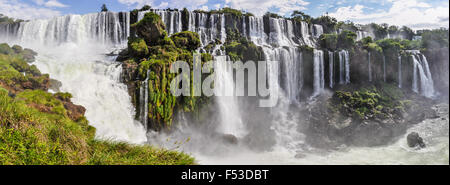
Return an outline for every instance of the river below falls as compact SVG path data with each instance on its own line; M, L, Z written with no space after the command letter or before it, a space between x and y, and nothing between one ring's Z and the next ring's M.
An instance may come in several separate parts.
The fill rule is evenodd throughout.
M196 153L192 153L200 164L210 164L225 165L229 164L248 165L266 164L267 165L310 165L314 164L321 165L328 165L335 164L339 165L354 164L360 165L364 164L387 165L397 164L402 165L425 164L430 165L434 164L439 165L449 165L449 121L448 104L441 104L436 106L438 112L439 118L433 119L428 119L408 129L407 133L418 132L428 146L423 149L408 148L407 144L406 135L397 138L396 141L389 145L376 147L343 147L338 150L314 150L301 154L301 156L296 158L296 153L283 150L276 150L268 152L256 152L240 149L230 155L213 156Z

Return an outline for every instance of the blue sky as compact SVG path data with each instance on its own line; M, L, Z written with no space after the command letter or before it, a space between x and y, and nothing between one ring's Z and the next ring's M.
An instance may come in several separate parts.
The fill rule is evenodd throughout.
M244 10L260 15L268 11L274 12L288 17L293 10L300 10L315 17L319 16L327 12L332 16L342 21L349 20L359 23L369 23L371 22L410 26L415 29L429 28L448 27L449 19L449 0L275 0L171 0L68 0L0 0L0 13L13 17L25 19L46 18L68 14L83 14L87 13L98 12L102 4L106 4L111 11L128 11L146 4L160 8L174 8L203 9L208 10L229 7Z

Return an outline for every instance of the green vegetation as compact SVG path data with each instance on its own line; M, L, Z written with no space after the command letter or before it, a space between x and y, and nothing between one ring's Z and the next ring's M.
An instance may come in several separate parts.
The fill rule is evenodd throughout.
M147 45L152 46L163 44L165 43L160 43L166 41L165 37L169 36L165 30L165 25L160 16L152 12L149 12L144 15L143 19L136 23L130 26L132 27L132 28L137 30L137 32L136 32L139 37L144 39Z
M243 37L236 41L227 41L225 44L226 54L230 57L232 61L244 61L242 62L249 61L260 61L264 60L264 53L261 47L256 46L253 42L247 40L247 39Z
M306 23L311 23L313 18L310 16L301 11L299 11L295 10L291 15L291 19L294 21L300 22L301 21L308 22Z
M30 60L28 55L33 54L31 50L26 49L24 50L18 46L14 46L11 48L6 44L0 44L0 84L9 90L14 92L19 91L25 89L29 89L33 88L46 90L48 89L49 77L48 75L42 75L35 65L28 65L27 60ZM34 60L34 55L32 57Z
M312 21L313 24L318 24L323 26L323 29L324 33L333 33L336 29L337 23L337 19L326 15L327 16L321 16L317 18L313 18Z
M275 13L267 12L266 12L264 16L266 17L275 18L283 18L283 17Z
M186 154L159 149L148 146L136 146L123 143L119 143L107 141L98 141L94 139L95 128L88 125L86 119L81 119L76 122L70 119L65 115L60 102L50 94L42 91L29 91L24 94L32 97L32 101L36 101L36 97L44 97L44 100L37 100L41 103L46 104L52 104L59 108L58 111L46 112L42 112L32 106L30 106L25 102L30 100L21 100L21 98L11 98L5 89L0 88L0 164L29 165L38 165L45 164L49 165L72 164L104 165L109 164L144 164L148 165L175 164L179 165L188 164L193 164L194 160Z
M404 95L402 91L394 85L390 84L378 84L377 86L373 86L353 91L336 91L332 99L333 104L336 109L347 114L355 114L361 119L372 119L376 117L388 117L392 115L397 116L402 116L400 115L404 110Z
M246 16L253 16L253 14L249 13L243 13L242 11L227 7L225 7L219 10L212 10L208 13L215 14L228 14L232 15L236 17L241 17L245 15Z
M108 12L108 9L106 5L104 3L101 7L101 12Z
M422 36L422 45L421 43L422 48L432 49L447 48L449 47L449 30L447 29L443 28L441 29L437 29L425 31L423 31Z
M137 146L123 143L108 141L99 141L95 139L95 128L89 125L84 115L84 108L70 103L71 93L60 93L52 94L32 86L27 89L17 88L23 80L28 80L33 76L28 71L31 67L26 63L20 53L21 48L14 46L10 55L0 54L0 164L13 165L64 165L68 164L75 165L105 165L109 164L128 165L132 164L143 165L159 165L172 164L179 165L194 164L194 159L186 154L177 152L160 149L149 146ZM10 52L10 47L2 44L2 54L6 50ZM41 74L37 69L32 73ZM35 85L39 88L46 84Z
M170 37L173 41L176 47L179 48L190 51L193 51L201 46L201 45L198 34L188 31L184 31L182 32L176 33L174 34Z
M350 31L345 30L338 34L322 34L319 39L320 44L322 48L326 48L332 50L347 49L351 48L355 46L356 35L355 33Z
M143 39L130 37L128 41L128 46L130 54L134 56L139 57L139 58L147 56L149 53L148 47L144 40Z
M14 19L6 16L2 14L0 14L0 24L6 24L19 22L23 22L23 20L19 19Z

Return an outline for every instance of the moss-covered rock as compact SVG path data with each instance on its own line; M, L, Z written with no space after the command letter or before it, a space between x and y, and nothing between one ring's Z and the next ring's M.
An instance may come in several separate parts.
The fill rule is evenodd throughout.
M378 116L384 117L395 116L400 117L404 109L403 105L401 102L404 97L403 93L399 88L394 85L386 84L381 84L378 88L374 87L367 88L363 88L359 90L351 92L341 91L336 91L333 97L333 102L337 109L341 110L341 112L347 115L351 115L355 113L361 119L372 119Z
M152 12L149 12L144 15L143 19L136 23L130 26L133 27L136 31L137 35L141 38L145 40L146 44L150 46L152 46L157 45L167 37L167 33L165 30L165 25L160 16Z
M10 54L0 54L0 85L14 93L18 91L22 91L25 89L40 89L45 91L49 88L50 84L49 75L45 74L41 74L35 65L30 66L24 58L24 51L28 51L28 49L22 50L18 47L14 47L15 49L10 48L7 44L2 44L1 46L5 52ZM34 53L31 49L29 53L33 54L31 58L34 58Z
M149 52L148 47L144 39L138 38L134 38L130 37L128 41L129 54L130 54L139 58L142 58L148 56Z
M201 46L201 42L200 41L199 36L197 33L188 31L184 31L182 32L176 33L174 34L170 37L174 43L176 47L190 51L194 51L195 50Z

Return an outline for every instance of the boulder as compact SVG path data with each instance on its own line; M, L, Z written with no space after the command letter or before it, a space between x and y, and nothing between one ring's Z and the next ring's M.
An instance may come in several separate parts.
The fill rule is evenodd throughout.
M421 148L425 148L426 146L423 140L419 135L418 133L414 132L410 133L407 137L407 143L409 147L414 148L418 146Z
M238 143L238 140L236 136L229 134L224 134L222 137L223 141L226 143L230 144L234 144L234 145Z
M62 87L62 83L59 81L55 79L50 79L50 87L49 89L53 90L55 92L60 92L60 88Z
M136 33L139 37L144 39L147 45L152 46L158 45L160 41L167 37L167 34L165 30L165 25L160 16L154 13L150 12L145 14L144 18L135 24L134 24L130 27L135 28L136 32Z

